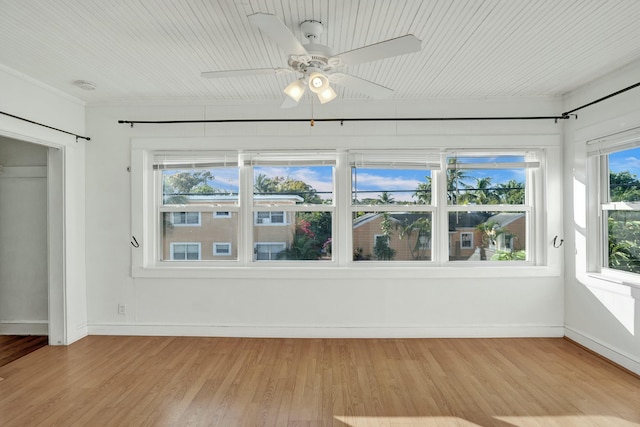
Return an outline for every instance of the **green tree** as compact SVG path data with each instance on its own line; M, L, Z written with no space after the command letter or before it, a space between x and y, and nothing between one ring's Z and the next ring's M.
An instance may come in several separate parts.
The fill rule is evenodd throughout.
M473 188L467 187L466 202L469 203L479 205L495 204L499 203L499 197L491 186L492 177L484 177L482 178L477 178Z
M275 184L272 179L263 174L259 174L255 177L254 184L254 190L255 194L265 194L275 192L276 188L275 189Z
M297 195L303 199L303 203L316 204L322 203L321 199L318 195L316 190L310 185L300 180L297 180L290 177L285 178L280 176L268 177L263 174L258 174L254 181L254 190L256 194L284 194Z
M427 244L431 239L431 221L426 217L421 217L411 222L407 218L403 224L399 236L400 239L406 239L413 260L426 259Z
M640 212L629 210L621 210L619 211L610 211L608 218L608 266L614 269L636 273L640 273ZM640 201L640 181L635 174L625 171L620 172L610 172L609 180L610 202L635 202Z
M513 179L503 183L499 183L496 189L496 193L498 198L498 204L524 204L525 199L525 195L524 184Z
M291 260L318 260L321 256L321 244L311 229L311 224L309 221L302 219L297 219L294 234L291 242L287 248L278 254L278 259Z
M611 171L609 177L610 193L610 198L612 202L617 202L621 201L632 202L640 201L640 182L635 174L632 174L628 171L624 171L617 173Z
M418 184L415 193L411 196L417 198L417 203L422 204L431 204L432 186L432 180L430 176L427 176L425 182Z
M390 192L384 191L378 196L378 197L374 204L378 204L384 205L389 204L394 204L395 200L393 196L388 193Z
M465 171L457 168L458 160L454 157L448 159L447 178L447 196L450 204L454 204L454 205L467 203L466 196L466 192L462 193L459 190L464 190L468 187L464 182L469 178Z
M396 250L390 247L390 241L392 233L392 223L391 218L388 212L382 213L381 229L382 235L376 239L375 245L373 250L374 254L378 260L392 260L396 254Z
M522 261L526 260L526 253L523 249L518 251L497 251L491 258L491 260L496 261L512 261L516 260L518 261Z
M181 195L202 194L209 189L210 193L211 194L216 191L214 188L208 185L208 181L212 181L216 178L208 171L202 170L204 171L184 172L180 172L164 177L163 184L163 191L164 195Z
M478 225L476 228L480 231L482 236L481 240L480 259L482 260L486 260L486 249L491 245L495 246L498 236L505 234L505 230L495 221L488 221Z

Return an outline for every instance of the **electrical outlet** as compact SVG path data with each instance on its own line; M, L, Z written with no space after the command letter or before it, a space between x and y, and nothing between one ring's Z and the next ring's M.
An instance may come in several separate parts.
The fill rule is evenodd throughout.
M121 315L126 315L126 305L124 304L118 304L118 314Z

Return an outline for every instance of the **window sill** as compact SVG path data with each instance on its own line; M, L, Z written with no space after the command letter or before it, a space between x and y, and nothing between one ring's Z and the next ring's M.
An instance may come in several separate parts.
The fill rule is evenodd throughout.
M198 266L190 265L178 266L174 264L170 266L152 266L132 269L132 278L185 278L204 279L208 278L263 279L294 279L298 280L302 277L315 277L321 279L446 279L454 278L485 279L497 279L535 277L539 278L560 277L560 272L556 267L523 265L515 266L493 266L432 265L428 266L402 265L390 266L375 262L368 262L360 264L339 267L334 264L312 266L307 263L303 265L270 265L232 266Z
M585 282L586 286L626 296L630 296L640 301L640 280L628 280L627 278L617 277L611 275L600 273L596 273L592 272L587 274L588 278L593 279Z

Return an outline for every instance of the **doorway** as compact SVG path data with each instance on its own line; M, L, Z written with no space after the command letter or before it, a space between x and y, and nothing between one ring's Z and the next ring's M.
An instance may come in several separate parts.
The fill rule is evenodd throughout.
M49 197L48 167L49 147L0 136L0 336L46 336L49 332L49 217L48 213Z

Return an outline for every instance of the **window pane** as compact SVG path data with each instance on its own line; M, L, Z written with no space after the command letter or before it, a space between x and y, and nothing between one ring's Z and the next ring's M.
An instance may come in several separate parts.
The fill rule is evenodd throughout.
M333 166L276 167L254 166L254 204L282 203L287 204L329 204L333 202Z
M170 260L198 260L200 253L200 247L198 243L172 243L170 246Z
M526 261L526 239L527 217L526 212L453 212L449 213L449 261Z
M640 201L640 181L637 176L640 172L640 147L613 153L608 156L609 172L609 183L610 201L615 202L635 202Z
M426 169L391 169L352 167L352 204L370 205L375 204L431 204L431 171Z
M183 217L188 219L190 214L195 214L201 219L198 227L177 225L170 220L175 218L177 214L184 214L180 212L165 212L160 214L162 233L161 260L170 260L172 246L174 255L173 259L210 261L214 259L218 261L237 260L238 212L230 212L228 217L217 217L213 212L189 212ZM232 250L225 256L214 253L214 244L218 242L229 242ZM199 243L200 249L195 249L189 245L185 246L182 242ZM180 254L181 259L176 256L177 250Z
M253 229L254 241L254 260L332 260L332 212L257 212L255 217L258 221L262 217L264 222L266 217L270 213L269 221L261 223L256 222ZM278 221L284 222L273 222L274 217Z
M524 156L487 156L485 157L451 157L447 159L448 167L446 171L447 183L447 192L448 204L459 205L471 204L475 205L498 204L505 204L512 205L525 203L526 167L501 168L499 164L512 163L524 163ZM487 168L482 168L483 164L487 164Z
M432 213L382 212L354 212L353 217L352 237L353 241L353 261L359 261L375 260L380 261L417 261L431 260Z
M219 167L221 168L197 169L162 170L162 192L164 205L211 203L237 203L238 195L238 185L239 169L235 167Z
M628 211L608 211L608 267L626 272L640 273L640 211Z

